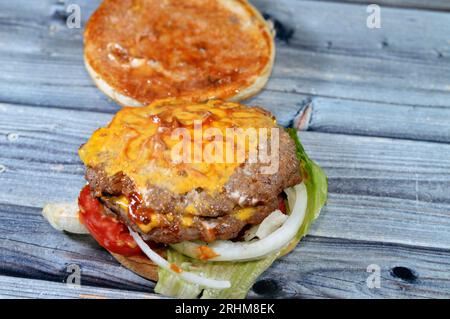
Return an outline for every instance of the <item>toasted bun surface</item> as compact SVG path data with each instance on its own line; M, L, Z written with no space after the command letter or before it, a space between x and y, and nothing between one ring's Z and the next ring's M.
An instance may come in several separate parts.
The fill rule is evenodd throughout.
M112 255L121 265L142 277L154 281L158 281L158 266L154 264L151 260L144 256L138 256L126 257L119 254L111 253Z
M257 10L244 0L105 0L91 17L86 27L84 59L88 71L99 88L106 94L120 104L130 106L140 106L148 104L156 99L176 97L200 101L215 98L226 99L235 101L244 99L255 94L264 87L271 72L275 54L272 32L264 19Z

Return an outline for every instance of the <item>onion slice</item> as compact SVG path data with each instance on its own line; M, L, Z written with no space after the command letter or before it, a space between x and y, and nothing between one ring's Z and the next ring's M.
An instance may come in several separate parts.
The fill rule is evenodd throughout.
M42 211L43 215L54 228L60 231L66 231L70 233L79 234L89 234L89 233L85 226L80 222L79 217L79 208L77 202L72 202L70 203L49 203L45 205Z
M257 238L262 239L268 236L280 227L281 227L288 217L288 216L277 209L267 216L259 225L255 225L246 231L244 235L244 241L250 241Z
M307 191L305 185L302 183L285 190L288 198L289 205L292 209L291 213L282 226L266 237L259 240L248 242L216 241L212 243L192 242L184 242L170 246L181 253L193 258L198 259L202 246L207 246L218 256L208 259L210 261L245 261L263 258L280 250L291 242L297 233L303 222L305 216L307 204Z
M203 287L217 289L226 289L232 287L229 281L222 280L218 280L206 278L193 273L181 270L179 271L174 271L172 265L166 260L150 248L142 239L138 233L134 232L130 227L129 229L130 233L138 245L148 258L154 262L158 266L174 274L178 275L186 281Z
M273 212L263 220L263 221L259 226L255 234L257 238L262 239L268 236L273 233L273 232L284 224L284 223L288 218L288 216L284 214L279 210L276 210Z

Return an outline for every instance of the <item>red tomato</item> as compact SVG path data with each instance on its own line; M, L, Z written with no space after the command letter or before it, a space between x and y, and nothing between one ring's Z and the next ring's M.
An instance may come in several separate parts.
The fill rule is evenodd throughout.
M285 199L284 200L283 196L278 196L278 201L279 209L282 213L286 214L287 210L286 208Z
M102 204L95 198L91 194L89 186L85 186L82 190L79 197L80 220L86 227L99 244L106 249L111 252L126 256L141 255L141 250L130 234L125 224L112 217L103 214Z

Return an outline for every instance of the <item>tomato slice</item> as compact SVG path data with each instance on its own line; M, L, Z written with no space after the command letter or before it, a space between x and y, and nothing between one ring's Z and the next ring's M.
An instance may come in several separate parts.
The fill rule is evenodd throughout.
M287 210L285 200L283 196L279 195L278 198L278 203L279 209L282 213L286 214L287 212Z
M87 185L82 190L78 200L80 211L80 220L86 227L99 244L106 249L111 252L126 256L138 255L142 253L141 250L130 234L128 229L125 224L110 216L105 215L103 212L102 204L95 198L91 195L90 187Z

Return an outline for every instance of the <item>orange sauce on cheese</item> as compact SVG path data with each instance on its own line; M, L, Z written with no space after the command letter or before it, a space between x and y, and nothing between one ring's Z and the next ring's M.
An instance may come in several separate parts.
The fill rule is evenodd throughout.
M225 99L236 94L243 88L250 86L269 67L273 54L273 40L267 25L255 17L257 14L245 1L213 0L105 0L91 17L86 27L85 40L85 58L94 71L111 86L121 93L146 104L158 99L187 97L202 100L213 98ZM229 5L234 2L234 7Z
M109 176L122 172L132 179L137 189L138 194L131 200L132 207L138 205L142 199L138 196L150 185L155 185L161 188L177 194L184 194L198 187L211 194L220 192L240 162L235 161L231 162L226 161L226 149L238 151L237 139L227 138L227 128L240 128L244 130L248 128L267 128L270 135L270 128L278 127L272 115L258 108L247 107L240 104L215 100L201 104L163 101L154 103L146 107L138 108L125 108L118 112L109 125L94 132L89 141L80 148L79 155L86 166L93 167L102 167ZM216 133L220 133L222 140L221 144L224 151L222 163L217 161L207 162L202 158L197 162L193 161L196 147L201 157L206 148L218 142L214 139L209 139L204 132L210 128L214 128ZM184 129L192 139L186 148L191 150L190 162L174 162L173 153L179 154L173 151L182 144L182 135L172 135L178 129ZM201 124L200 136L203 131L203 137L200 144L194 142L195 133L194 128L194 123ZM246 141L246 149L259 141Z

